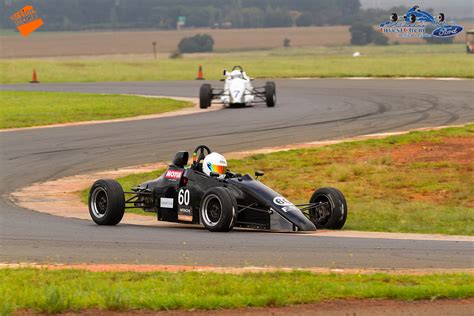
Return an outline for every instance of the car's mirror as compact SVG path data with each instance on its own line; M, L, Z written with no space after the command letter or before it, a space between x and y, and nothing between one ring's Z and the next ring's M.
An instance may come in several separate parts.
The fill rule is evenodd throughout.
M215 172L211 172L210 175L212 177L218 177L221 175L219 173Z
M256 177L263 176L264 176L264 172L260 171L255 171L255 175Z
M181 151L177 152L173 160L172 165L176 166L180 168L184 168L184 166L186 166L188 162L188 158L189 156L188 152L184 151Z
M227 71L225 68L223 71L223 75L226 76L227 75Z

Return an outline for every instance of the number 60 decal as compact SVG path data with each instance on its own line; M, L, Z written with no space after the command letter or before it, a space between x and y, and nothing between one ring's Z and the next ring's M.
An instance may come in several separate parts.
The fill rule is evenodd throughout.
M179 193L178 194L178 204L181 205L189 205L190 199L190 191L186 189L180 189Z

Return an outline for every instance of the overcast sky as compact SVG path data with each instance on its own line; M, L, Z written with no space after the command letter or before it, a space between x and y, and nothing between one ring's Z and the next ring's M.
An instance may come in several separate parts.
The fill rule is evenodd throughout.
M435 12L441 12L445 13L447 19L452 18L450 19L469 17L474 17L474 0L420 0L416 1L410 0L360 0L363 8L388 8L399 5L410 6L419 5L421 9L426 8L433 8Z

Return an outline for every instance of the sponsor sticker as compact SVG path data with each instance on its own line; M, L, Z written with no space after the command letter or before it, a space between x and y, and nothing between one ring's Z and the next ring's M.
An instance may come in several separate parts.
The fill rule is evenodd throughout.
M171 198L160 198L160 207L163 208L173 208L174 202L173 204L173 199Z
M183 172L182 170L168 170L165 175L165 178L168 179L173 180L177 180L181 179Z
M293 204L289 201L283 197L276 197L273 199L273 203L280 206L292 206Z
M178 220L192 222L193 217L192 214L192 209L189 207L184 207L180 206L178 210Z

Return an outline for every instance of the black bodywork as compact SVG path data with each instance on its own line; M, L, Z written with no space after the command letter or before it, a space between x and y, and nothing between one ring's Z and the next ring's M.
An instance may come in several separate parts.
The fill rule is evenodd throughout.
M125 208L140 208L148 212L156 212L158 220L163 221L196 224L200 224L200 205L205 192L214 187L226 187L237 202L238 207L233 226L269 230L298 231L313 231L317 229L311 218L310 214L318 214L318 208L326 207L325 203L310 203L296 206L271 189L249 175L236 174L228 171L223 179L216 176L208 176L201 171L200 159L196 159L190 168L186 168L189 153L183 151L177 153L172 163L164 173L157 179L143 183L125 194L132 194L125 201Z

